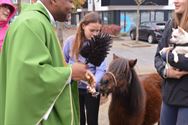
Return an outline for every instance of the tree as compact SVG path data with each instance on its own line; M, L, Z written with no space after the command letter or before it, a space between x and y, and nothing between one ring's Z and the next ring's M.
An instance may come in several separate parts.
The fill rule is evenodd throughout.
M95 0L93 0L93 11L95 11Z
M137 5L137 17L136 30L136 42L138 42L139 35L139 31L140 19L140 5L146 0L135 0L135 1Z
M82 4L83 6L86 1L87 0L73 0L74 6L75 6L75 10L82 7Z

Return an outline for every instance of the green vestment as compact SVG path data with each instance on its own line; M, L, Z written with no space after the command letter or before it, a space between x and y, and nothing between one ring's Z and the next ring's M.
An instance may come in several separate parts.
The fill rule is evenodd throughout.
M68 82L71 72L71 68L64 63L64 59L62 55L60 46L55 33L54 34L53 26L50 22L49 15L41 4L37 3L33 5L29 5L25 9L10 26L6 36L2 52L0 56L0 125L35 125L40 123L42 125L79 125L79 118L78 95L77 85L75 82L71 84ZM43 120L43 117L53 105L53 107L51 111L47 120Z

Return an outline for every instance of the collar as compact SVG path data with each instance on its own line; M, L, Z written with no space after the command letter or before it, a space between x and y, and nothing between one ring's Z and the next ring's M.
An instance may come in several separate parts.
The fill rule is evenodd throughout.
M39 0L36 2L39 3L44 7L48 14L49 15L51 24L55 27L56 27L56 22L52 15L42 2Z

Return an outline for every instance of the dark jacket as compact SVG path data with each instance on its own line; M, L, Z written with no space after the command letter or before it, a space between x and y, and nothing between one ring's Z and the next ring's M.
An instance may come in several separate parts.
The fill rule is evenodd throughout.
M188 75L186 75L179 79L169 78L164 78L164 80L162 86L162 94L163 100L166 104L180 106L188 106ZM155 55L155 67L158 73L163 77L163 73L165 66L166 63L162 58L159 53L160 50L165 47L168 47L169 43L169 39L171 38L172 28L173 27L172 22L173 21L169 20L166 25L163 34L162 38L158 44L157 51ZM178 54L179 59L178 63L175 63L173 58L173 54L170 52L169 51L168 61L170 65L179 69L182 70L188 71L188 57L187 59L184 55Z

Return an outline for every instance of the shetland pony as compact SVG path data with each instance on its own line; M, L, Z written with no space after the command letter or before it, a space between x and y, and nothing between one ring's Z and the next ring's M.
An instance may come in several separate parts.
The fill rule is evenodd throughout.
M108 71L103 77L101 81L100 89L100 93L108 95L110 93L112 93L112 97L109 108L109 113L108 111L110 125L152 125L157 122L159 121L160 114L161 100L161 92L160 94L162 80L158 74L156 73L145 75L137 76L137 74L134 69L135 63L136 65L137 60L130 60L123 58L118 57L114 54L114 59L110 64L108 70Z

